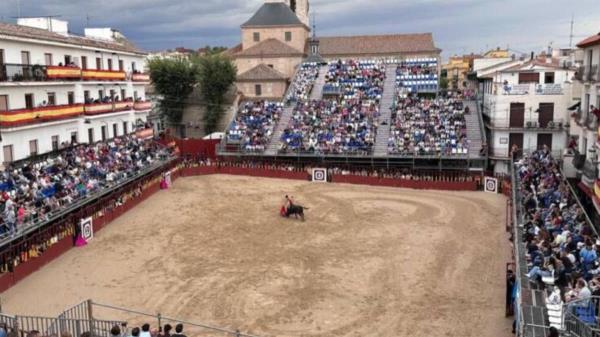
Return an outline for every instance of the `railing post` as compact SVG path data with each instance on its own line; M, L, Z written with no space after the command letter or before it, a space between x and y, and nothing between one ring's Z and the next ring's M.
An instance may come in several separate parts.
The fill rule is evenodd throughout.
M162 332L162 328L161 319L162 318L161 313L158 313L157 315L157 319L159 330L159 332Z
M89 324L90 334L93 336L91 337L95 336L94 330L93 311L93 307L92 309L93 303L91 299L88 299L86 303L87 305L87 312Z

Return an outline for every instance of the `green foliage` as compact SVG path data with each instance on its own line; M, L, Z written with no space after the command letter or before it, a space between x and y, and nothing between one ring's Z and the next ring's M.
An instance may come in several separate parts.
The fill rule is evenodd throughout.
M208 134L215 131L223 113L223 106L225 99L225 95L233 83L235 82L237 70L232 61L227 57L221 54L213 54L193 59L198 69L198 74L197 78L202 96L206 102L207 107L207 111L204 117L204 122L205 132Z
M192 92L197 80L198 70L197 66L184 59L154 59L149 62L150 75L152 83L157 93L162 96L160 103L161 112L166 119L173 124L177 124L181 123L185 101Z
M439 85L442 90L447 90L448 88L448 79L446 77L442 77L441 79L440 77Z

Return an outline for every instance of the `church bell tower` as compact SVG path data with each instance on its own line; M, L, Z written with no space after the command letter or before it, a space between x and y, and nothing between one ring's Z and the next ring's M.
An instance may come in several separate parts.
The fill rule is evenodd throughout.
M286 0L286 2L297 16L303 24L304 24L308 27L310 27L309 18L309 10L310 12L309 4L309 0Z

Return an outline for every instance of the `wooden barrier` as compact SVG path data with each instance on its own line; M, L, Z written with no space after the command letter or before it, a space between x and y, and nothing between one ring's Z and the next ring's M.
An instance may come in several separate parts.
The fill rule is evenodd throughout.
M462 191L477 191L477 182L475 181L456 182L450 181L438 181L416 180L409 180L390 178L382 178L369 176L347 175L333 175L330 180L334 183L345 183L363 185L380 186L406 188L422 190L439 190Z

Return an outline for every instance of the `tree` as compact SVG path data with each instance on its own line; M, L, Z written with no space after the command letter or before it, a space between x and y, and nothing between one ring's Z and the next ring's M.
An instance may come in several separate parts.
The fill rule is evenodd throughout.
M204 118L204 127L207 134L215 132L223 113L223 107L225 95L233 83L235 82L237 70L231 59L224 55L220 54L210 54L194 59L193 63L197 64L198 73L197 77L201 94L205 101L207 108Z
M183 112L185 105L185 101L192 92L197 80L198 70L197 66L187 60L183 59L154 59L149 62L150 77L157 93L162 96L159 105L161 113L171 124L177 125L181 123Z
M443 90L447 90L448 88L448 79L446 77L442 77L439 82L440 88Z

